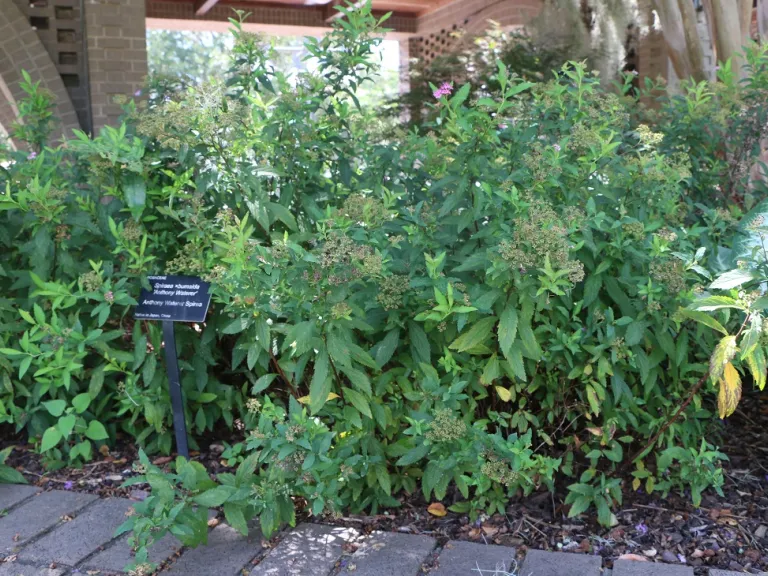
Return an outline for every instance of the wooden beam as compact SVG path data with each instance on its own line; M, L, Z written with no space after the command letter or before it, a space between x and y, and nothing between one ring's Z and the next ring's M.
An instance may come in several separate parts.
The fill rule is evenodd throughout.
M195 0L194 9L196 16L202 16L206 14L217 4L219 0Z

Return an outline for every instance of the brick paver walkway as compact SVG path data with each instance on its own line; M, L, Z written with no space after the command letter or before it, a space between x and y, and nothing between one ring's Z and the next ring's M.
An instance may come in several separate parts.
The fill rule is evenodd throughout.
M219 524L210 531L208 545L183 551L178 541L170 534L158 542L150 552L151 560L158 563L178 555L162 572L162 576L346 576L418 576L426 573L435 576L608 576L600 557L530 550L519 568L516 564L514 548L455 541L439 548L436 540L428 536L397 533L377 533L364 537L354 529L314 524L302 524L283 537L274 549L264 550L257 530L247 539L225 524ZM125 536L112 538L115 528L122 523L132 502L118 498L99 499L90 495L64 491L42 492L31 486L0 485L0 576L107 576L124 574L122 569L131 559ZM687 566L617 561L611 576L693 576L693 569ZM353 541L359 545L354 554L344 556L344 544ZM735 572L709 570L709 576L737 576ZM426 564L432 566L427 573L422 567Z

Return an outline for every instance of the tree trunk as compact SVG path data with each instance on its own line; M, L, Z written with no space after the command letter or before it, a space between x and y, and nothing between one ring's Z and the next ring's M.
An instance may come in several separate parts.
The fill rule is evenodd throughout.
M741 46L742 48L751 42L751 28L753 4L753 0L737 0L739 3L739 19L741 31Z
M711 0L705 4L708 19L713 23L714 33L712 40L715 47L717 62L724 62L731 58L732 70L736 78L741 78L743 73L743 58L741 51L743 40L741 21L745 2L741 0ZM747 24L747 38L749 34L749 28Z
M654 0L654 5L660 20L664 39L667 46L669 55L677 75L681 80L691 77L698 82L707 78L703 62L703 51L697 29L695 9L691 0Z
M757 5L757 21L759 37L762 42L768 41L768 0L758 0Z

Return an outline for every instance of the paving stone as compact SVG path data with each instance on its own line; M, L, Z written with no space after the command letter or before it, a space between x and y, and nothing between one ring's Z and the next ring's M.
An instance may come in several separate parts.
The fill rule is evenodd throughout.
M240 576L242 571L261 550L261 533L257 530L252 530L247 538L243 536L233 528L225 524L219 524L208 536L208 544L187 551L171 566L167 572L162 572L163 576Z
M70 521L62 524L23 550L18 556L20 561L43 564L54 562L68 566L74 566L112 540L115 531L126 519L125 513L133 503L127 499L111 498L101 500Z
M728 571L716 569L710 569L708 573L711 576L744 576L743 572ZM764 576L768 573L764 572L760 572L758 576Z
M686 566L668 564L622 560L618 560L614 563L613 572L613 576L694 576L693 568Z
M492 575L496 573L517 573L515 559L515 549L510 547L472 543L463 541L451 541L446 544L438 558L438 568L430 572L430 576L455 576Z
M126 566L134 561L131 549L127 542L129 535L126 534L108 546L102 551L83 562L82 568L86 570L95 570L110 573L122 574ZM167 534L149 548L149 554L148 558L150 562L159 564L171 557L171 556L183 546L173 534Z
M314 524L302 524L284 537L278 545L250 572L250 576L326 576L342 554L343 543L356 539L359 534L355 529Z
M11 484L0 484L0 511L8 509L20 503L41 490L37 487L27 485Z
M0 519L0 552L8 552L20 547L32 538L56 525L64 515L73 515L88 504L99 498L94 495L74 492L56 491L49 491L34 497Z
M589 555L531 550L527 553L520 572L526 576L599 576L602 562L601 557Z
M374 533L374 535L350 557L348 566L349 576L415 576L423 563L435 547L436 541L431 537L420 535L412 535L397 533Z
M61 576L65 573L63 569L39 568L22 565L14 562L15 563L6 563L0 564L0 576Z

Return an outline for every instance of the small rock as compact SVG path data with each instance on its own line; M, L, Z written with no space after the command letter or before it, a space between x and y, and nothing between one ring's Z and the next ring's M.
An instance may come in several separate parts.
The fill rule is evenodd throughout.
M396 530L399 532L408 533L412 532L412 528L409 526L401 526Z
M728 566L729 570L731 570L739 572L743 571L743 566L739 563L735 561L730 561L729 565Z
M661 557L664 562L671 563L678 563L678 559L675 554L670 551L666 550L664 552L663 550Z
M130 498L134 500L142 501L146 499L149 495L148 491L142 490L131 490L130 494Z
M700 558L696 558L694 559L693 559L689 562L690 566L695 567L699 567L703 565L703 560Z
M215 454L219 454L223 453L224 449L224 446L220 444L212 444L208 447L210 451Z
M652 557L651 558L656 556L658 552L655 548L651 548L647 550L643 550L643 554L648 557Z
M112 474L114 475L109 475L105 477L105 479L114 482L121 482L123 481L123 477L121 475L117 474Z
M766 534L767 531L768 533L768 526L764 525L761 524L755 531L755 536L758 538L764 538Z

